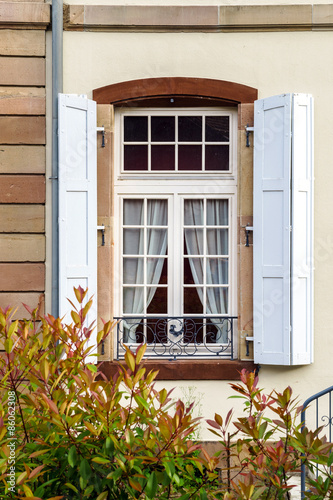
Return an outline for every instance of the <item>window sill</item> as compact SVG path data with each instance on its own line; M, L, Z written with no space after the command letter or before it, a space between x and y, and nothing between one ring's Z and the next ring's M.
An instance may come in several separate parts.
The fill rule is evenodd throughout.
M244 368L249 371L254 371L259 367L253 361L231 360L195 360L173 360L169 361L163 360L146 360L145 365L148 371L153 370L159 370L156 380L240 380L240 371ZM109 379L117 372L118 361L104 361L99 364L100 371ZM122 360L120 363L123 364Z

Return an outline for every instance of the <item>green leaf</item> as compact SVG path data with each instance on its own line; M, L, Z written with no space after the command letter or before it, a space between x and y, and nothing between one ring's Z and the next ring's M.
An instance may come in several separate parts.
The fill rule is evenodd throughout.
M141 396L135 395L134 398L138 405L140 406L140 405L144 407L147 410L149 410L149 405Z
M80 463L80 475L84 480L88 480L90 477L92 473L92 471L89 463L87 459L82 459Z
M102 492L96 499L97 500L105 500L107 498L108 494L108 492L106 491Z
M200 491L200 500L208 500L207 494L204 488L201 488Z
M77 450L76 452L76 447L73 445L70 449L68 455L68 461L69 465L73 468L77 463L78 459Z
M80 317L75 311L71 311L71 315L73 320L76 325L81 325L81 322Z
M98 372L97 371L97 366L93 364L88 364L86 365L89 370L94 373Z
M102 457L95 457L91 460L94 462L100 464L105 464L110 463L110 460L107 459Z
M114 444L110 436L107 436L106 440L105 441L105 449L108 454L113 454L114 448Z
M332 452L329 456L327 463L327 466L330 467L332 465L333 461L333 454Z
M87 485L87 483L88 481L81 476L79 480L80 486L80 487L83 491Z
M34 494L35 496L43 498L45 490L44 487L44 485L42 485L38 487L34 492Z
M84 496L85 498L89 496L90 496L90 495L94 490L94 485L91 485L87 487L84 492Z
M108 474L106 478L109 479L114 479L112 480L116 481L122 476L123 472L121 468L120 467L118 468L112 472Z
M72 490L76 493L78 494L79 492L77 488L73 485L69 483L65 483L65 487L66 486Z
M135 359L133 354L128 348L124 357L126 364L131 370L133 373L135 370Z
M166 472L171 479L172 479L175 473L175 467L174 463L170 461L171 462L165 462L164 465Z
M145 490L145 492L148 498L153 499L154 499L156 494L158 485L156 475L154 471L153 471L150 476L147 483Z

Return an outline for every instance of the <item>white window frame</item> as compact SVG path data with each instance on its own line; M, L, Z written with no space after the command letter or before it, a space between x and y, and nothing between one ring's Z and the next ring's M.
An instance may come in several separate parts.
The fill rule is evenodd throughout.
M237 108L182 108L172 109L154 108L129 110L116 108L115 112L114 175L114 221L115 248L114 263L114 306L115 316L121 316L122 306L122 247L119 243L122 236L122 200L126 198L167 198L172 205L169 209L169 214L182 225L183 208L183 199L229 199L229 279L228 310L227 316L237 316L238 297L237 276ZM187 116L191 114L197 116L201 113L211 113L216 115L227 114L230 118L230 171L219 171L177 172L173 171L153 172L149 171L133 172L124 172L121 167L122 157L122 138L120 133L123 116L127 114L143 115L150 114L162 115L160 114L175 115L176 111ZM177 286L176 277L182 275L183 269L183 245L180 241L179 259L174 258L175 253L168 254L168 279L172 275L174 287L168 284L168 313L161 316L171 316L171 307L175 316L194 317L208 317L204 314L195 315L189 314L182 314L182 310L176 306L183 303L183 285ZM168 231L168 249L173 248L174 231ZM234 332L234 356L237 352L237 328ZM178 226L176 233L180 234ZM160 316L155 313L154 317Z
M223 178L233 180L237 174L237 112L236 108L201 108L137 108L133 109L127 108L116 109L115 116L115 130L119 131L115 147L115 167L116 175L118 179L142 178L143 175L146 179L150 178L154 179L167 177L169 179L173 176L178 179L200 176L202 178L212 179ZM124 171L122 167L123 163L123 126L124 116L160 116L161 114L168 116L193 116L218 115L229 116L230 129L229 144L229 170L217 171L149 171ZM200 143L192 142L187 143L193 145ZM171 144L166 141L161 144ZM212 145L221 143L207 143ZM199 144L206 144L204 141Z

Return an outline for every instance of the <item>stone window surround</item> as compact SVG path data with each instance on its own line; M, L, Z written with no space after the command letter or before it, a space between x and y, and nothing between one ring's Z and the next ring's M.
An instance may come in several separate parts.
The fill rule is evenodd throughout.
M253 103L257 96L257 90L237 83L211 79L171 77L169 78L156 78L130 81L114 84L93 90L93 98L100 108L105 110L114 106L157 106L173 97L176 105L181 106L184 99L185 106L228 105L238 106L238 168L239 172L238 205L238 235L237 239L238 253L239 314L238 327L240 353L239 360L208 360L148 361L150 369L158 368L159 372L158 378L162 380L176 380L180 378L184 380L229 380L238 379L241 368L255 369L252 358L252 345L250 349L250 355L246 356L245 337L252 335L251 325L252 311L252 248L245 247L245 232L243 227L248 223L252 224L252 194L247 192L253 188L249 180L252 176L252 148L246 148L246 135L244 129L245 124L253 125ZM104 154L104 169L109 170L108 178L112 178L111 172L113 163L112 152L113 119L111 119L109 130L109 143L104 150L100 150L100 154ZM112 346L106 348L106 355L101 357L101 368L107 376L111 376L117 370L117 363L112 361ZM105 303L107 296L112 302L112 291L108 279L100 279L99 295ZM105 266L107 261L105 256L99 274L111 277L111 263L106 271ZM99 246L99 254L108 252L112 260L112 242L110 248ZM112 203L109 199L111 220L113 215ZM241 179L245 172L247 182L242 184ZM99 189L105 190L105 182L100 184ZM102 198L98 192L98 199Z

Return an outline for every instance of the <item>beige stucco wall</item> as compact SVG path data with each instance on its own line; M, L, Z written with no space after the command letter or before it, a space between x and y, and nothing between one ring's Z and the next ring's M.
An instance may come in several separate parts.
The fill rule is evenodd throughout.
M268 3L272 5L290 5L291 3L295 5L310 4L332 4L331 0L292 0L292 2L287 0L266 0L245 0L241 1L229 0L191 0L190 2L185 0L127 0L125 3L124 0L112 0L112 5L130 5L182 5L180 6L189 5L193 5L208 6L213 5L226 6L230 5L234 6L239 5L267 5ZM72 0L66 3L73 5L90 5L94 2L90 0ZM98 0L97 5L109 5L111 4L110 0Z
M260 371L260 384L268 389L281 389L290 384L302 400L314 393L332 384L331 370L333 347L333 337L330 317L333 301L333 200L332 192L333 184L333 142L331 138L333 127L333 101L332 97L333 79L332 55L333 51L333 35L332 31L310 32L293 32L226 33L134 33L64 32L64 92L91 95L93 89L110 84L133 79L172 76L212 78L232 81L258 88L260 98L287 92L299 92L310 93L314 96L315 108L314 140L315 145L315 363L309 366L297 367L262 367ZM225 414L228 408L239 404L238 400L225 401L230 391L226 382L201 382L179 382L183 386L196 386L198 393L204 394L202 402L205 417L211 417L215 411ZM164 387L175 387L175 382L165 382ZM205 433L203 437L209 439L210 435Z

